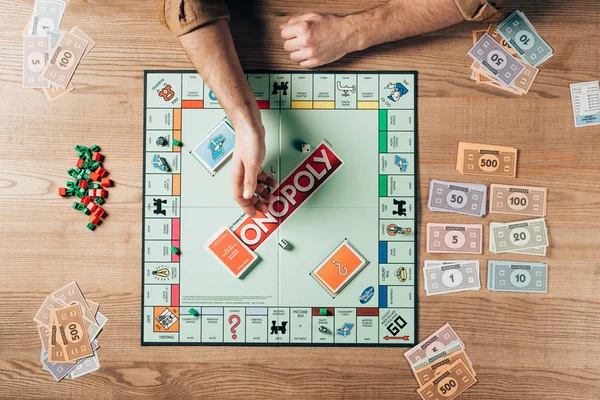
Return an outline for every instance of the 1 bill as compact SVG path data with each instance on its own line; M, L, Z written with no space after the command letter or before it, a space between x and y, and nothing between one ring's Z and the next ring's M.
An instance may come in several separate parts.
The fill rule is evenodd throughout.
M523 64L509 53L488 34L486 32L477 43L469 50L468 54L473 60L477 62L504 86L508 87L512 85L525 68Z
M541 64L553 55L553 50L544 39L540 36L532 25L522 12L516 10L510 15L497 27L497 31L511 46L518 54L522 60L534 67Z
M29 35L45 35L48 30L58 30L66 7L66 2L59 0L36 0L29 30Z
M515 177L517 168L517 149L512 147L481 144L463 142L459 142L456 169L463 174L476 175L487 175L511 177Z
M51 38L48 36L23 36L23 88L49 88L49 82L44 78L43 73L45 66L47 65L51 49Z
M424 359L437 352L445 346L455 341L459 341L462 347L464 348L464 344L450 325L447 323L427 338L411 349L404 353L405 358L407 359L410 365L412 365L423 359Z
M424 279L425 289L428 296L473 290L480 290L481 286L480 281L480 263L476 259L475 261L455 262L448 262L441 265L428 265L427 261L425 262L424 275Z
M91 311L83 294L75 281L74 281L61 288L57 290L51 294L57 301L62 301L66 305L70 304L74 302L80 303L83 310L84 316L86 318L92 322L96 323L94 316Z
M72 370L86 359L82 359L74 363L68 363L70 364L52 362L48 360L48 355L44 353L44 356L42 360L42 364L46 370L50 372L53 377L57 382L69 375ZM94 352L99 348L97 341L91 342L91 346Z
M465 348L460 340L456 340L443 347L436 352L423 359L410 366L415 371L434 362L439 359L447 356L461 350Z
M479 224L449 224L427 223L427 253L461 253L482 254L483 225Z
M549 245L546 226L544 218L535 219L515 222L504 224L500 224L496 223L491 229L491 237L493 240L496 253L512 252L516 250L520 250Z
M547 293L548 279L548 268L547 264L541 263L490 260L488 263L488 289L494 291L516 292L529 293Z
M88 42L68 32L63 32L51 58L44 71L44 77L54 85L62 88L66 88L70 82L77 67L85 52Z
M487 186L479 184L475 184L448 182L433 180L430 183L430 195L428 204L428 208L432 211L442 211L451 212L480 217L485 215L486 209Z
M56 336L60 335L59 342L63 349L67 362L73 362L83 358L91 356L93 353L88 334L85 328L82 312L79 304L73 304L64 308L52 310L58 329ZM49 354L49 361L55 361L50 352ZM54 328L52 334L54 337Z
M520 186L492 184L490 188L490 213L525 215L538 217L542 217L546 216L547 200L547 187L542 187Z

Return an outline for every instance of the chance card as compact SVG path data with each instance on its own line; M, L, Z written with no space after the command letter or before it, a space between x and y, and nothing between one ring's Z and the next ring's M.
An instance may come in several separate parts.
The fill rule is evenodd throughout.
M234 148L235 139L233 130L226 117L204 138L198 143L190 153L214 176L217 171L232 155Z
M205 248L226 268L232 273L235 278L239 278L244 272L254 264L258 257L255 253L250 250L229 228L223 227L205 244Z
M354 249L346 239L310 274L333 296L340 292L342 288L368 264L367 260Z

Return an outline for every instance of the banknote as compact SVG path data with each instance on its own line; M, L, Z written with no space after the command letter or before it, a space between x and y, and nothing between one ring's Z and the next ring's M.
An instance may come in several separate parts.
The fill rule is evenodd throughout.
M77 365L70 373L70 378L73 379L80 377L92 372L99 370L100 366L99 359L95 351L94 355L83 359L82 362Z
M477 62L495 78L498 82L507 87L511 86L525 68L519 60L514 57L492 38L489 34L485 33L477 43L469 50L468 54L473 60Z
M51 39L47 36L23 36L23 80L22 84L23 88L45 88L49 87L49 82L43 77L43 71L48 62L51 49Z
M40 325L37 326L38 332L42 346L42 351L47 351L47 349L50 339L50 331L48 327Z
M419 385L422 386L433 379L444 369L443 367L450 365L459 360L463 360L464 364L469 368L472 375L476 377L476 373L470 363L469 357L464 349L459 349L458 351L439 357L434 361L418 369L413 371L413 373Z
M69 83L66 88L62 88L55 86L51 84L49 88L46 88L42 89L43 92L45 96L49 101L53 101L59 98L75 89L72 83Z
M85 328L80 304L76 303L60 309L54 309L52 312L55 316L59 331L61 340L61 344L66 355L67 361L72 362L92 355L93 351L91 347L89 337ZM51 361L55 360L49 357Z
M50 334L48 348L48 360L51 362L68 363L69 360L65 351L64 344L66 344L66 337L63 342L63 336L61 335L60 326L56 318L56 311L59 308L51 310L51 317Z
M464 349L464 347L460 340L456 340L438 350L437 352L417 362L410 367L414 370L413 371L417 370L434 362L441 358L445 357L456 352Z
M86 301L90 310L92 314L92 315L96 315L97 312L99 308L99 304L91 300L87 299L86 300Z
M534 82L539 72L539 69L528 65L524 65L525 68L510 87L505 87L498 83L494 77L477 63L473 62L471 69L478 74L477 83L490 83L506 91L519 95L527 94Z
M96 312L96 320L99 324L90 324L90 325L87 330L88 332L89 340L91 341L95 339L103 328L106 323L108 319L101 313L100 312Z
M481 224L449 224L427 223L427 253L464 253L481 254L482 250L483 228Z
M485 215L486 209L487 185L449 182L434 180L430 181L430 193L428 207L431 211L443 211L464 214L479 217Z
M41 325L46 327L50 327L51 309L56 308L60 308L63 306L56 301L52 296L47 296L36 314L34 318L34 321Z
M88 43L83 56L85 57L92 49L96 44L89 36L82 31L78 27L74 26L70 31L70 33L81 39L85 40Z
M52 30L48 30L45 34L51 38L51 49L53 49L55 48L57 44L59 39L60 39L61 33L60 31Z
M539 187L508 185L492 184L490 188L490 213L496 213L525 215L541 217L546 216L547 194L547 187Z
M510 15L497 27L497 31L510 45L518 54L522 60L535 67L541 64L553 55L553 50L550 46L538 33L530 22L521 11L517 10Z
M548 246L549 242L547 234L547 230L544 218L538 218L529 220L513 222L505 224L500 224L496 223L491 229L491 236L493 240L496 253L500 253L511 252L515 250L528 249L533 247Z
M69 305L73 302L77 302L81 304L84 312L84 317L91 321L91 322L96 323L96 321L83 295L76 282L74 281L61 288L57 290L51 294L56 300L62 301L65 305Z
M546 256L547 250L547 246L540 246L538 247L533 247L525 249L521 249L512 251L510 253L530 255L537 256ZM493 236L493 228L501 225L503 223L491 222L489 232L489 251L492 253L497 253Z
M488 289L495 291L517 292L538 293L547 293L548 277L548 268L547 264L541 263L490 260L488 263Z
M473 375L467 363L464 360L460 359L450 365L443 367L436 377L420 388L417 391L423 400L452 400L476 383L477 379Z
M478 260L458 263L445 263L441 265L432 265L428 266L426 261L424 272L424 279L425 289L428 296L444 294L472 290L480 290L480 265Z
M484 31L483 32L488 34L508 52L512 55L518 57L517 53L510 45L497 31L497 25L491 24L489 24L488 28ZM481 36L483 35L482 33Z
M44 69L44 77L54 85L62 88L66 88L70 81L83 55L88 44L86 40L79 38L68 32L63 32L56 47L52 56Z
M53 377L57 382L69 375L72 370L82 363L84 359L79 360L74 363L58 363L50 362L46 354L42 362L43 366L50 372ZM91 342L91 346L94 352L99 348L97 341Z
M404 353L405 358L406 358L411 366L421 360L426 358L437 352L445 346L454 341L459 341L464 349L464 344L450 325L451 324L446 323L435 332L414 347Z
M36 0L30 26L29 33L31 35L44 35L49 30L58 30L66 7L66 2L59 0Z
M509 177L516 177L517 161L517 149L512 147L482 144L459 142L457 157L457 164L456 169L463 174L478 175L488 175Z

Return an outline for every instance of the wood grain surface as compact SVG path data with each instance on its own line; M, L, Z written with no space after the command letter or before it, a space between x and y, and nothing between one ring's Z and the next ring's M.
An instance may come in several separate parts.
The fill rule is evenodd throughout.
M101 399L149 398L156 399L222 398L293 399L414 399L417 386L400 348L140 347L143 69L191 69L191 65L176 39L157 23L157 1L111 0L72 0L61 26L67 30L76 24L98 43L76 72L73 92L50 104L39 91L22 89L22 31L34 7L31 0L0 0L0 308L0 398ZM574 128L568 83L600 79L600 12L596 0L505 1L504 10L522 9L556 53L544 65L530 93L520 98L470 81L468 50L471 46L471 30L485 28L486 23L467 23L444 31L352 54L324 69L387 70L415 70L419 71L420 227L429 222L474 222L470 217L427 211L426 203L430 178L491 184L486 177L462 177L454 168L458 140L514 146L519 149L518 179L494 179L498 183L548 186L549 196L547 220L551 245L546 259L550 270L548 295L532 295L478 291L427 298L419 287L419 329L422 339L446 322L450 322L465 343L480 382L460 397L464 399L599 399L600 386L600 127ZM99 338L101 370L74 381L55 383L39 364L40 343L32 317L47 294L76 279L87 297L97 302L109 321ZM233 12L232 29L244 68L295 69L282 47L278 26L292 15L307 12L352 12L381 3L376 0L282 1L230 1ZM56 195L74 161L74 144L99 144L106 156L105 166L116 183L105 209L110 215L105 224L94 233L87 231L83 217L71 210L71 202ZM514 220L513 216L496 215L481 222ZM508 255L500 258L542 261L535 257ZM427 258L421 229L420 260ZM478 259L496 258L487 252Z

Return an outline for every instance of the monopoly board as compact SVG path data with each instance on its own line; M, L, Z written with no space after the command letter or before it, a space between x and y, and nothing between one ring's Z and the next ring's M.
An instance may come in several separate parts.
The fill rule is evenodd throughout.
M218 170L210 171L194 153L209 144L212 156L217 160L235 136L213 135L216 127L225 127L226 116L215 95L195 71L145 71L145 95L142 290L142 345L253 345L414 346L417 341L417 281L417 76L415 72L250 72L246 75L259 107L266 132L266 157L262 168L281 184L273 193L278 201L271 205L268 213L249 218L232 198L230 163L224 161ZM256 254L256 262L238 277L214 258L206 245L216 232L231 232L244 249Z

